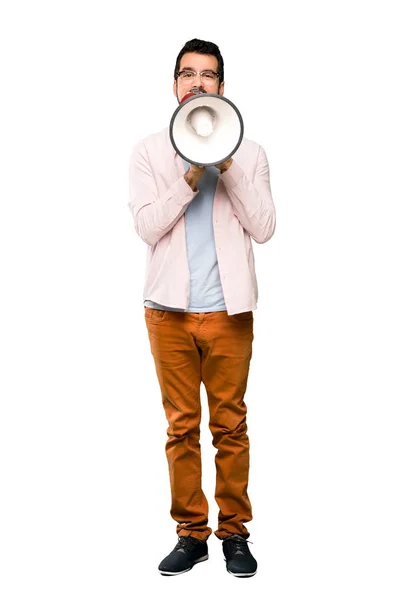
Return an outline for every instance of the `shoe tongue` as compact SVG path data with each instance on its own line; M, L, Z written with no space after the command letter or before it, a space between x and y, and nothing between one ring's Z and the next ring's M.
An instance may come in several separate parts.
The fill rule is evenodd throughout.
M244 538L243 538L237 534L236 534L232 536L233 539L244 542ZM235 555L242 554L240 555L244 555L244 552L242 550L238 549L237 549L235 553Z

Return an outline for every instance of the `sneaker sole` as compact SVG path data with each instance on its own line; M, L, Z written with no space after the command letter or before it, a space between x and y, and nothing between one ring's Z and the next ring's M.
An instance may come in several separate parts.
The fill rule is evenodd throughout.
M236 577L242 577L246 578L247 577L251 577L253 576L258 572L256 571L252 573L235 573L231 571L228 570L230 569L227 569L228 573Z
M192 566L182 571L176 572L171 572L158 570L160 574L166 576L170 576L179 575L187 572L191 570L195 564L208 560L209 556L208 554L196 560Z

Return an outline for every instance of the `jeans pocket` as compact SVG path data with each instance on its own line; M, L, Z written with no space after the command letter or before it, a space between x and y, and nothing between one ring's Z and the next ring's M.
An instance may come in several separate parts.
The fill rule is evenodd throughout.
M165 321L168 317L169 313L169 311L150 308L145 306L145 317L150 321L156 323Z
M251 311L247 311L245 312L244 312L229 316L231 320L238 322L252 322L254 317L253 316L253 312Z

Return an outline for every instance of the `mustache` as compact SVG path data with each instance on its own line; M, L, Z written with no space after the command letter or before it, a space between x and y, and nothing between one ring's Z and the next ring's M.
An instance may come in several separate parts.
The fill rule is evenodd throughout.
M203 93L207 93L203 86L195 86L189 91L195 94Z

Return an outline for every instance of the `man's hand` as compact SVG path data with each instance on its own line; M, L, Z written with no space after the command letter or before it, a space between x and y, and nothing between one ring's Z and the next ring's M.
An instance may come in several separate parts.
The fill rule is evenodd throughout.
M197 184L199 180L205 171L205 167L203 167L191 164L188 171L184 174L184 178L185 180L192 189L194 191L198 190L197 189Z
M218 170L219 168L222 175L226 170L228 170L231 165L234 159L230 158L229 159L217 165Z

